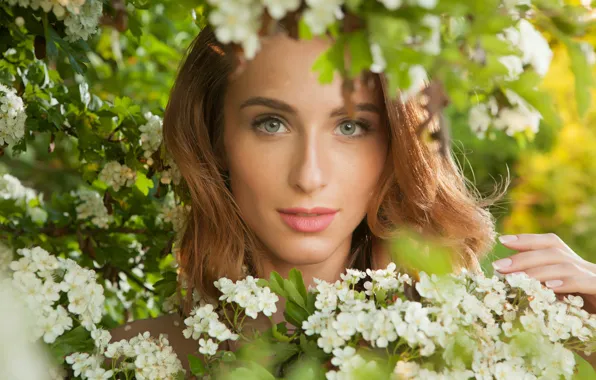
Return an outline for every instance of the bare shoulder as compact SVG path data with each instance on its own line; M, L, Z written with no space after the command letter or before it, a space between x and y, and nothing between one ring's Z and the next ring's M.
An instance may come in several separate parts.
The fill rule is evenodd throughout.
M168 340L174 351L188 372L188 365L187 354L195 354L198 349L198 343L192 339L186 339L182 332L185 327L183 318L177 314L173 313L158 317L132 321L109 331L112 335L111 342L115 342L124 339L128 340L137 335L148 331L151 336L157 337L161 334L167 335Z

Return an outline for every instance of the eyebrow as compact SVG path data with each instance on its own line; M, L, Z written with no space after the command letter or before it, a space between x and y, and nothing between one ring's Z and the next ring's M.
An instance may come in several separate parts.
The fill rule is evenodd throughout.
M280 100L264 97L252 97L241 103L240 109L251 106L255 106L259 105L279 110L291 114L296 115L298 112L294 107ZM358 111L362 111L376 113L381 115L381 109L372 103L357 103L354 108ZM346 107L342 106L331 111L330 117L338 117L347 114Z

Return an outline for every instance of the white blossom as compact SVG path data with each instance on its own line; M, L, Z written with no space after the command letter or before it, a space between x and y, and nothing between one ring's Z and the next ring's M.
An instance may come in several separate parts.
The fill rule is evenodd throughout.
M86 220L87 218L91 218L91 222L97 227L106 229L114 218L108 214L108 211L103 202L101 195L97 192L86 188L83 188L75 192L72 192L71 195L78 197L81 202L76 206L77 218L79 220Z
M25 131L25 123L27 116L23 102L23 100L17 95L16 90L0 84L0 146L5 145L3 144L13 145L20 141L24 137Z
M516 27L510 27L504 30L504 34L499 37L508 41L514 46L516 46L522 55L522 62L525 64L531 64L536 72L541 76L545 75L549 69L553 54L547 41L541 33L535 29L533 25L526 19L520 19Z
M19 180L19 179L9 174L4 174L0 179L0 199L12 199L16 201L17 205L26 206L29 202L37 197L36 193L33 189L23 186Z
M304 21L309 27L311 31L314 35L321 35L326 31L327 27L337 20L343 19L343 13L341 10L341 5L343 4L343 0L305 0L308 7L303 13L302 17Z
M401 0L379 0L387 9L391 10L395 10L401 7L403 3L403 1Z
M151 158L152 154L157 151L162 142L162 127L163 123L160 117L152 114L151 112L147 112L144 116L148 122L138 128L141 132L140 141L142 148L144 151L144 157L148 159L148 164L152 165L153 162Z
M428 80L428 75L424 67L420 65L413 65L409 67L408 73L410 80L410 88L403 90L400 94L401 101L405 103L406 102L417 95L420 91L424 89Z
M110 161L104 166L102 170L99 174L98 178L109 186L113 187L115 191L119 191L121 187L125 186L132 187L136 180L136 173L131 168L116 161Z
M253 0L240 1L222 0L211 0L210 2L216 6L215 10L209 14L209 23L214 26L216 38L222 43L227 44L231 42L240 44L243 48L245 57L252 60L261 47L258 35L258 31L261 25L261 18L264 9L261 2Z
M283 18L288 12L292 12L297 10L300 5L300 0L262 0L272 18L279 20Z

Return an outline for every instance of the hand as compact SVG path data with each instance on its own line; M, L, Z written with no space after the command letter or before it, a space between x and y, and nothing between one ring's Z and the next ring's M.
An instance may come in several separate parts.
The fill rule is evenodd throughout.
M560 298L565 295L576 293L584 298L584 309L592 314L596 314L596 264L583 259L571 249L555 234L549 233L547 234L528 234L506 235L498 237L502 244L511 249L518 251L518 253L506 258L493 262L493 267L501 273L506 274L518 272L525 272L528 276L543 282L556 293Z

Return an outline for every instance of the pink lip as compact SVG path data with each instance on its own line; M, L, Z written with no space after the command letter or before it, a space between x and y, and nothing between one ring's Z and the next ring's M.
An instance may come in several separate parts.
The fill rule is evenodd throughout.
M279 209L278 211L282 219L289 227L298 232L320 232L326 229L332 222L338 210L329 209L329 208L316 207L311 209L301 208L297 208ZM298 213L318 214L315 216L299 216Z

